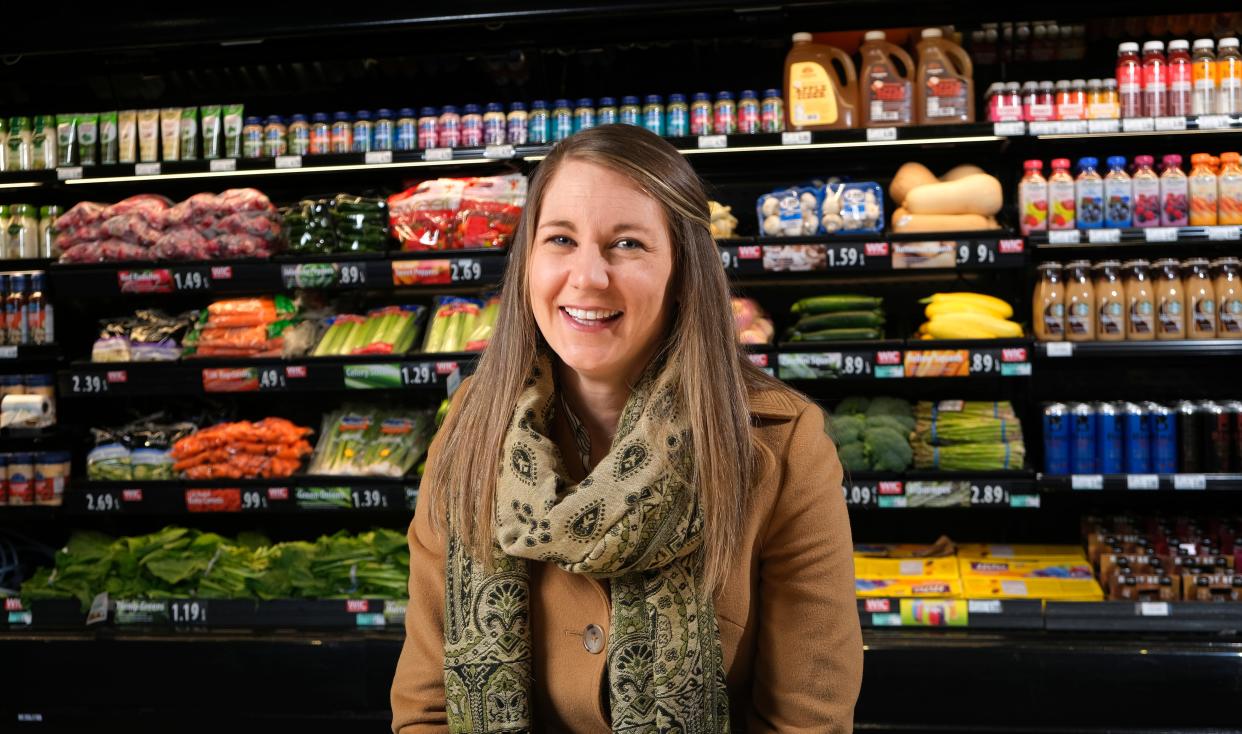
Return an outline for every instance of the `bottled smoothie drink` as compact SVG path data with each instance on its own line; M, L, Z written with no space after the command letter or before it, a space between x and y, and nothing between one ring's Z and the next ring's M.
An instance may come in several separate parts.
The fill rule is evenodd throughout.
M1118 83L1119 99L1121 114L1122 118L1130 118L1139 117L1143 114L1142 69L1138 53L1139 48L1137 43L1131 42L1124 42L1118 45L1118 54L1115 77Z
M1048 180L1049 199L1051 204L1051 211L1049 223L1049 228L1053 230L1067 230L1076 228L1075 201L1076 195L1074 178L1070 173L1070 160L1063 158L1059 158L1052 161L1052 173Z
M1136 169L1132 178L1133 202L1133 227L1152 227L1160 225L1160 179L1152 167L1154 160L1150 155L1135 156Z
M1214 283L1218 321L1218 338L1242 339L1242 264L1237 257L1224 257L1216 260L1211 264L1216 273Z
M1163 156L1163 171L1160 177L1160 220L1162 226L1186 226L1188 222L1189 197L1188 178L1181 169L1182 159L1181 155L1172 154Z
M1192 114L1197 115L1214 114L1217 96L1216 63L1213 38L1201 38L1194 41L1192 59Z
M1239 52L1239 38L1230 37L1219 40L1216 65L1217 99L1216 114L1242 114L1242 56Z
M1065 337L1065 285L1063 281L1063 270L1061 264L1054 262L1045 262L1038 267L1039 277L1033 296L1032 309L1036 338L1042 341L1062 341Z
M1110 171L1105 178L1105 195L1106 205L1105 218L1106 226L1113 228L1121 228L1130 227L1132 223L1132 181L1124 169L1126 160L1123 156L1112 156L1107 159Z
M1188 41L1183 38L1169 42L1168 69L1168 89L1167 114L1173 116L1187 116L1192 114L1192 98L1193 94L1192 73L1192 63Z
M1186 338L1186 313L1185 294L1178 261L1172 258L1164 258L1153 263L1153 289L1155 294L1156 312L1156 340L1178 340Z
M1183 263L1187 313L1187 339L1214 339L1217 335L1217 321L1215 287L1211 278L1208 261L1203 258L1193 258Z
M1122 266L1124 277L1127 319L1126 328L1127 339L1135 341L1149 341L1155 338L1155 302L1150 273L1150 265L1148 261L1141 259L1126 261Z
M1021 229L1024 236L1036 231L1046 231L1048 227L1048 182L1042 175L1042 162L1038 160L1027 160L1024 165L1025 173L1019 185L1019 204L1022 218Z
M1066 339L1075 342L1093 341L1095 337L1096 306L1095 291L1091 276L1091 263L1085 259L1071 262L1066 265L1067 280L1065 301L1066 307Z
M1143 95L1143 115L1151 117L1164 116L1168 114L1168 68L1162 41L1149 41L1143 44L1142 73Z
M1238 152L1225 152L1220 155L1220 170L1218 176L1217 207L1218 224L1225 225L1242 224L1242 168Z
M1120 341L1126 339L1126 327L1127 321L1125 292L1120 272L1120 262L1116 260L1107 260L1096 264L1093 269L1096 303L1096 339L1102 341Z
M1212 169L1210 163L1212 156L1205 153L1196 153L1191 158L1192 170L1188 179L1188 187L1190 203L1189 222L1190 226L1211 226L1217 224L1217 175Z
M1092 157L1082 157L1078 162L1080 172L1076 180L1076 206L1077 226L1081 229L1091 229L1103 227L1104 222L1104 181L1097 169L1099 159Z

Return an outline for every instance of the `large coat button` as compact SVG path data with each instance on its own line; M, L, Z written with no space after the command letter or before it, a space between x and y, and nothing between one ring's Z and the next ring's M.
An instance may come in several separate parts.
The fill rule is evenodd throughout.
M585 629L582 637L584 646L587 651L592 654L599 654L604 650L606 642L606 636L602 628L594 624L590 624Z

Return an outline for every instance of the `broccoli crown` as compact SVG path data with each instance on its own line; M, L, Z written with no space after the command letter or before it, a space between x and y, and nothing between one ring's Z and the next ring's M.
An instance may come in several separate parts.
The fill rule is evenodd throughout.
M915 426L915 420L911 417L883 415L877 416L868 416L865 420L865 428L878 428L883 427L890 428L903 435L907 435L913 431Z
M835 416L856 415L862 416L866 414L870 403L868 398L860 396L852 396L844 399L839 403L834 412Z
M830 423L831 429L830 434L839 447L847 444L860 442L865 425L863 419L852 415L845 415L832 418Z
M873 469L880 471L902 471L908 467L913 457L913 451L906 437L901 433L891 428L885 427L865 429L863 439Z
M860 442L843 444L838 450L838 455L844 469L851 472L862 471L867 471L871 468L864 444Z
M907 401L899 398L883 397L872 398L866 412L867 417L885 415L904 417L913 417L913 410L911 404Z

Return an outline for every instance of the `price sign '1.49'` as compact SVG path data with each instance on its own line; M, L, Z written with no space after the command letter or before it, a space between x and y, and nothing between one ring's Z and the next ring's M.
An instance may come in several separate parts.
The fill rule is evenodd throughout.
M191 269L189 270L176 270L172 271L173 284L176 291L183 292L193 292L210 290L212 284L209 271L202 269Z

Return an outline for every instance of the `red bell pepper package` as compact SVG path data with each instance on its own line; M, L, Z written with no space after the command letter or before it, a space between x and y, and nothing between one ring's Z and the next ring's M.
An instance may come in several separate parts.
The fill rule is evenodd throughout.
M412 188L389 197L390 224L393 235L401 242L403 251L441 250L454 248L452 241L455 231L455 215L460 206L466 179L436 179L422 182Z
M460 248L500 248L507 247L516 228L526 199L527 181L525 176L518 174L477 178L470 181L463 192L461 206L457 213L458 233L456 240Z

